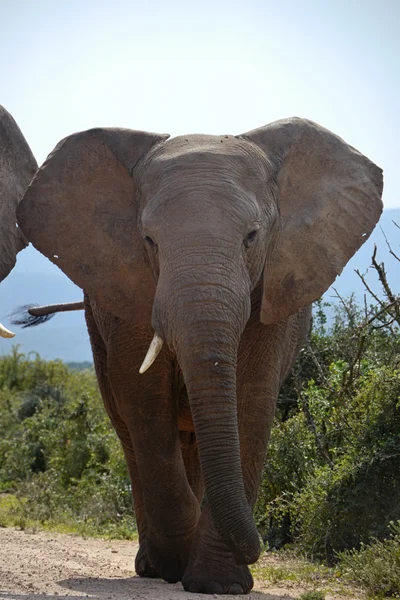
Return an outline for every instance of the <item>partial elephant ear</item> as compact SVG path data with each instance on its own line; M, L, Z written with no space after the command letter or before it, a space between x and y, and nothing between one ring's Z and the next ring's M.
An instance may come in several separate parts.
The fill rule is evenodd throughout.
M0 105L0 281L6 277L15 265L17 253L29 244L21 231L17 226L16 221L16 208L22 197L37 168L37 163L26 141L14 119L4 108Z
M122 319L133 322L144 310L150 319L155 286L151 270L146 260L143 244L138 228L139 196L132 174L139 160L156 144L166 140L169 136L124 129L94 129L72 135L61 141L49 156L32 181L18 209L17 216L22 229L34 246L60 268L79 286L88 294L93 296L103 307Z
M275 167L282 227L273 260L264 268L264 290L261 313L261 321L266 324L277 322L316 300L327 290L352 256L367 239L378 221L382 211L381 197L383 186L382 170L336 135L317 124L304 119L293 118L279 121L240 136L260 147Z

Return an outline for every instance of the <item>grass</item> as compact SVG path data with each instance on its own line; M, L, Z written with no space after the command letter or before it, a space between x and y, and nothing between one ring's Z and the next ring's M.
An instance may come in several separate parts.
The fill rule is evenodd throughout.
M278 552L265 552L256 565L250 568L255 579L268 583L275 584L289 582L296 583L302 586L312 588L299 597L303 600L324 600L326 593L339 593L343 596L354 596L356 592L354 588L344 579L341 571L337 568L331 568L318 563L312 563L304 558L297 556L292 550L282 550Z
M325 600L325 594L319 591L313 591L311 592L307 592L301 595L299 600Z
M133 540L137 541L138 538L137 533L132 523L122 519L120 524L111 523L106 527L99 528L98 525L88 520L83 522L73 518L70 514L61 515L55 520L50 519L45 521L37 519L27 516L24 506L24 500L12 494L4 493L0 495L0 527L14 527L24 530L32 531L41 530L55 532L63 534L73 534L85 537L90 537L108 539L116 539Z
M0 527L20 527L19 518L17 515L19 504L19 502L15 495L10 494L0 494Z

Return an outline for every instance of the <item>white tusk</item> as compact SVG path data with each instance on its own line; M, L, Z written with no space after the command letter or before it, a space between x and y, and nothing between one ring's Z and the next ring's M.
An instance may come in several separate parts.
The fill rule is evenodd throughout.
M151 342L145 358L139 370L139 373L142 374L149 369L156 359L160 352L164 343L162 339L155 333L153 338Z
M7 338L11 338L15 337L15 333L12 332L5 327L0 323L0 337Z

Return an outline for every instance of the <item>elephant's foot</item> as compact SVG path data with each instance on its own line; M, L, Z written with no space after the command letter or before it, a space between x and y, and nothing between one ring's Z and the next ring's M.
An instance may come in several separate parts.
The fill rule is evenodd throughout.
M217 594L248 594L253 587L254 583L253 578L248 567L236 564L232 554L227 552L221 552L218 556L214 554L215 550L213 547L213 555L203 556L197 555L194 560L191 559L182 579L183 586L186 591L194 593Z
M163 538L156 536L147 536L147 547L149 563L160 576L162 578L169 583L175 583L181 580L188 564L193 536L184 539L176 537L171 539Z
M209 509L205 506L199 522L193 544L189 562L182 581L185 590L194 593L217 594L248 594L253 587L254 581L249 569L246 565L237 565L232 553L220 538L213 525Z
M160 576L156 571L151 565L148 557L147 548L146 542L145 541L140 544L138 552L135 559L135 570L137 574L141 577L148 578L159 578Z

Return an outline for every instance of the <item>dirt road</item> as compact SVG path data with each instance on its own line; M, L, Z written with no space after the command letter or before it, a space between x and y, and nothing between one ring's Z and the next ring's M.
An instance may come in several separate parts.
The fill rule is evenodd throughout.
M174 600L203 600L214 597L198 594L189 594L183 590L181 584L171 585L159 580L145 580L134 576L133 559L138 546L132 542L85 539L76 536L42 532L28 533L14 529L0 529L0 600L58 600L85 597L89 597L95 600ZM249 600L291 600L297 598L305 590L286 584L278 588L265 582L256 582L254 591L248 596ZM338 600L339 597L327 596L327 600ZM221 598L238 598L230 595Z

